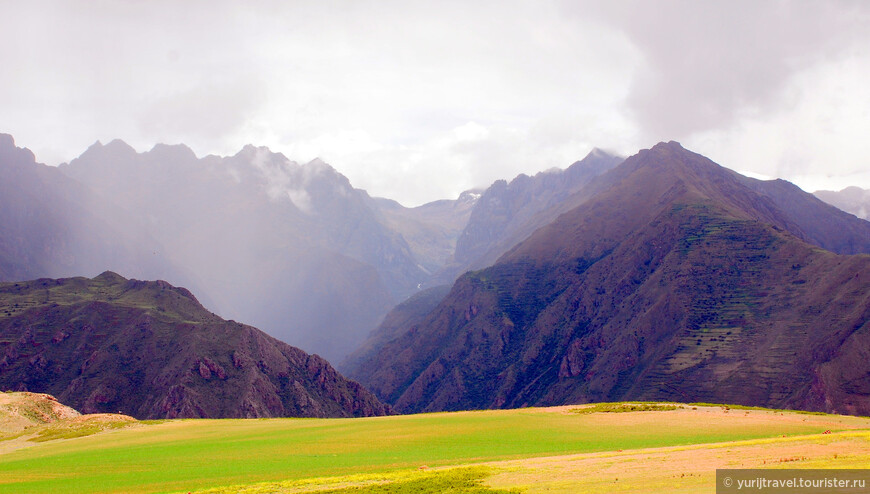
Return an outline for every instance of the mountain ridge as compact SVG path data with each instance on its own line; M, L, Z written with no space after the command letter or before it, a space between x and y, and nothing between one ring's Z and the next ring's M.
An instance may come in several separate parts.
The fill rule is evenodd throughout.
M147 232L161 240L172 260L196 273L213 308L229 318L248 321L278 337L335 360L350 352L398 299L415 290L425 277L403 237L385 226L366 193L353 188L348 179L320 160L301 165L265 148L248 145L233 156L197 158L187 146L155 145L150 152L137 153L120 141L109 146L93 146L80 157L61 167L62 171L108 197L127 211L135 211L147 218ZM346 312L331 309L336 306L346 307Z
M161 281L130 280L109 271L93 278L40 279L26 282L0 284L0 389L48 393L84 413L114 413L120 411L137 418L254 417L300 416L305 417L328 417L382 415L391 411L360 385L341 376L324 359L283 343L252 327L223 319L204 309L189 290Z

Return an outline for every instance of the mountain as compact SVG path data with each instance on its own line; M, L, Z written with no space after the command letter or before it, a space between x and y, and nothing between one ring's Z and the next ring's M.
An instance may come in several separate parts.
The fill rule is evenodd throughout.
M0 281L11 281L47 277L57 277L81 274L95 275L107 269L114 269L135 275L150 274L161 276L175 273L180 280L190 281L190 274L175 266L164 256L162 246L139 227L138 218L108 206L93 207L103 201L86 187L62 174L57 168L37 163L31 150L16 147L13 138L6 134L0 134L0 245Z
M845 254L870 253L870 222L860 220L856 217L826 203L812 194L806 193L794 184L781 179L766 181L742 177L744 184L765 196L794 224L788 229L805 241L836 253Z
M420 244L439 251L438 262L433 263L433 276L421 286L426 288L394 308L355 351L337 365L340 369L353 371L383 344L405 330L412 319L427 314L449 291L449 287L460 274L471 269L479 269L493 264L498 257L536 229L548 223L565 210L570 209L571 199L595 177L618 165L624 159L595 148L584 158L564 170L554 169L539 173L532 177L522 174L510 181L498 180L483 192L467 191L456 201L437 201L412 210L405 210L404 214L433 211L437 213L435 225L441 228L445 225L455 225L455 229L438 235L424 235ZM446 237L445 233L451 233L450 244L439 239ZM409 228L405 227L403 233L407 239ZM429 219L433 215L424 213L422 218ZM444 213L452 214L446 219Z
M814 192L815 196L825 202L865 220L870 220L870 190L860 188L855 186L851 186L839 191L832 191L822 190Z
M263 147L247 146L232 157L209 156L199 159L187 146L158 145L148 152L138 153L120 140L104 145L96 143L81 156L60 168L66 175L84 183L126 211L142 216L148 234L160 240L173 262L195 273L214 309L222 315L252 323L274 336L336 361L352 350L397 301L414 292L428 275L401 234L390 228L374 199L350 185L348 179L320 160L301 165Z
M530 176L522 174L510 181L498 180L485 190L475 204L468 220L456 242L455 252L451 260L429 284L434 285L453 282L459 274L471 269L479 269L493 264L497 258L511 247L529 235L535 230L551 221L562 212L560 208L574 194L580 190L594 178L622 162L624 158L610 154L596 147L583 159L563 170L553 169Z
M383 346L402 335L411 325L431 312L450 292L450 285L440 285L435 287L427 288L410 297L396 306L384 317L379 326L372 331L362 345L340 362L336 367L341 371L360 372L362 366L370 365L370 361L380 351Z
M338 417L383 415L390 410L359 385L342 377L324 359L287 345L250 326L224 320L204 309L190 292L163 282L128 280L110 271L93 278L40 279L33 281L0 284L0 389L48 393L83 413L120 412L142 419L196 417Z
M717 402L857 414L870 414L870 369L864 354L870 343L870 255L839 255L807 242L813 237L814 216L847 221L850 227L836 243L858 246L865 222L852 217L853 224L839 216L840 212L809 199L801 203L816 209L785 210L758 185L671 141L641 152L591 181L570 200L578 204L505 253L492 267L463 274L433 311L413 317L348 373L402 412L512 407L620 400L668 400Z
M468 222L471 214L481 195L481 190L464 191L456 200L438 200L413 208L405 208L395 201L384 199L376 199L376 207L383 216L388 227L402 235L417 260L427 273L435 273L444 268L452 258L456 248L457 241Z

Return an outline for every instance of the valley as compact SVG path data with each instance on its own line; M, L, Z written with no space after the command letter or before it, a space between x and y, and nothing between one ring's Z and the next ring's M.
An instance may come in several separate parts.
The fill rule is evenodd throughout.
M463 486L473 493L477 482L496 493L508 488L526 492L633 492L642 486L646 492L711 492L716 467L857 467L870 462L870 421L866 418L720 406L678 404L672 407L616 413L604 411L577 413L583 406L447 413L349 419L174 420L140 423L87 436L38 442L0 456L0 492L231 492L377 492L378 485L391 485L399 492L415 492L427 486Z
M497 182L488 188L414 208L369 196L321 160L301 165L265 148L246 147L235 156L197 158L187 147L159 145L141 154L119 141L97 145L59 171L45 167L9 139L0 139L0 173L9 179L7 202L0 224L8 233L0 246L0 381L0 492L442 492L711 492L717 468L866 468L870 461L870 396L866 354L870 324L870 223L822 202L785 181L757 181L732 172L674 142L660 143L625 159L597 150L567 168ZM208 306L264 326L270 333L212 312ZM87 217L75 229L65 213ZM36 198L46 193L55 199L48 208ZM122 270L91 272L102 265ZM294 346L295 341L328 357Z
M785 472L802 476L870 474L870 87L870 1L818 0L755 2L506 0L501 2L241 1L181 2L39 0L4 3L0 20L0 494L236 494L570 494L734 492L721 477Z

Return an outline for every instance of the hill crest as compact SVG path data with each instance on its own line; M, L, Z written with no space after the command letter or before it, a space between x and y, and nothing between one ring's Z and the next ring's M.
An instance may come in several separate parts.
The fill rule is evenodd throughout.
M0 284L0 389L46 392L86 413L123 412L138 418L303 416L312 417L383 415L390 410L359 385L342 377L323 359L279 341L250 326L224 320L204 309L188 291L161 281L128 280L110 271L93 278L42 279L26 282Z

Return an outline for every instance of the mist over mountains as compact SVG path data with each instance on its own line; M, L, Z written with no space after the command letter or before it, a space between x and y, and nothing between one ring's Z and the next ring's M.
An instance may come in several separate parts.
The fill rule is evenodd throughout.
M391 200L370 197L365 191L353 188L346 178L320 159L301 165L263 147L247 146L234 156L197 158L187 146L159 144L141 154L120 140L92 145L79 157L56 169L37 164L30 152L16 148L9 136L4 148L25 154L26 167L53 176L59 185L19 183L15 190L64 199L76 190L78 205L60 205L49 208L60 217L42 227L33 222L32 230L59 232L68 231L86 245L77 248L72 240L59 243L76 251L43 262L24 262L30 270L9 271L2 279L11 280L96 274L108 268L143 279L163 279L193 289L209 308L225 317L250 323L285 341L337 362L356 349L393 306L422 288L451 282L469 267L485 265L552 217L536 215L574 192L593 177L622 160L599 150L568 168L498 182L484 191L468 191L455 200L443 200L408 209ZM52 249L27 247L7 252L38 252ZM23 234L6 238L31 238Z
M375 202L364 192L352 188L346 178L321 161L300 165L266 149L248 146L232 157L209 156L198 160L188 147L158 145L141 155L119 140L106 145L95 144L80 157L61 167L61 171L108 198L111 204L143 217L147 231L162 241L168 256L195 273L204 293L217 313L261 327L279 338L333 359L351 350L389 308L423 281L425 273L402 237L385 226Z
M31 151L16 147L11 136L0 133L0 251L0 280L23 280L41 277L60 277L88 273L96 274L108 268L139 277L172 278L189 285L192 281L189 272L181 266L175 265L166 257L159 242L149 235L140 216L107 206L105 199L86 186L65 176L58 168L37 163Z

